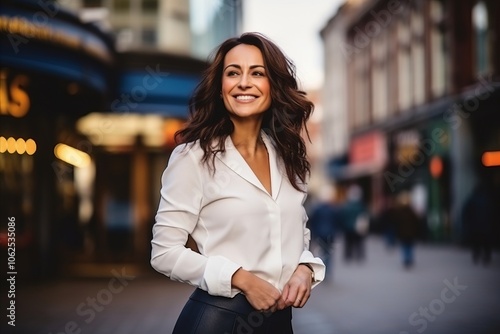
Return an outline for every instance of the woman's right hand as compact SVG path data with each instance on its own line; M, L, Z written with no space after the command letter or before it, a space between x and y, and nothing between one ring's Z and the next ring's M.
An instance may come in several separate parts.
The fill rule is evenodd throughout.
M240 268L233 274L232 281L232 285L243 292L249 303L257 310L264 312L273 312L284 308L285 304L280 291L271 284L250 272Z

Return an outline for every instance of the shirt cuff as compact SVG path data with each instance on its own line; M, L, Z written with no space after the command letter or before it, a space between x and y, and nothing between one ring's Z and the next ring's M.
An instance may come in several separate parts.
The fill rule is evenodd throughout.
M222 256L210 256L208 259L205 269L203 283L201 288L207 291L211 295L218 296L233 297L240 291L232 288L232 276L241 266Z
M306 263L310 265L314 271L315 279L315 280L312 284L312 288L313 288L317 285L324 280L326 267L322 260L320 258L316 257L309 251L304 251L301 256L299 262L300 263Z

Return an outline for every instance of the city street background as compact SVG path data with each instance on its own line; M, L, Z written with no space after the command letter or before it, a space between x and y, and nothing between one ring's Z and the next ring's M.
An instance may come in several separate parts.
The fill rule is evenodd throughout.
M373 236L367 240L367 257L363 263L344 263L342 259L342 239L337 240L333 249L335 254L332 280L319 284L305 308L294 310L293 319L296 334L411 334L415 333L438 334L496 334L500 329L500 319L498 312L500 305L500 257L496 252L492 262L488 267L473 264L468 250L450 245L417 244L416 253L416 266L408 271L401 266L399 248L388 249L381 237ZM153 272L149 275L139 276L127 281L122 290L109 298L109 282L112 277L92 280L61 280L48 283L19 286L16 300L18 311L15 332L3 323L2 333L46 334L73 333L106 334L149 334L170 333L181 308L193 289L187 285L174 282ZM131 272L117 266L113 271L125 275ZM88 305L88 298L95 299L95 308ZM413 315L413 326L408 319ZM451 283L457 290L449 288Z
M293 312L296 334L500 334L500 112L500 0L122 0L3 0L0 4L0 259L4 270L0 287L1 333L42 334L135 334L170 333L179 313L193 288L161 276L150 267L152 230L160 196L161 176L177 143L174 136L189 117L189 100L211 59L210 54L223 41L247 31L263 32L279 45L296 66L297 82L316 107L308 123L307 155L311 165L306 206L313 243L337 235L333 248L332 277L315 288L307 307ZM343 261L343 235L354 243L367 229L359 227L351 205L351 189L358 189L356 206L370 222L366 259L360 263ZM413 240L417 240L415 265L404 268L399 248L386 248L383 232L407 244L408 255ZM477 260L487 262L492 249L492 263L474 265L469 247L485 251ZM320 247L311 248L320 257Z

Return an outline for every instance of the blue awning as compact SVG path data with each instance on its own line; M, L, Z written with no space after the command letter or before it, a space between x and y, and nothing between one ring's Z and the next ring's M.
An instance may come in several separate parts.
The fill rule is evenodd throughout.
M10 1L0 4L0 45L1 49L0 60L3 66L29 73L33 72L78 83L99 92L106 91L109 85L109 70L114 59L114 48L111 43L110 37L92 25L81 22L77 16L64 10L55 3L46 8L30 1Z
M151 113L159 114L171 117L182 118L186 118L188 114L188 106L189 100L200 79L199 75L176 72L163 72L148 66L142 71L136 70L124 71L120 77L119 86L119 91L116 99L111 102L111 111L118 112Z

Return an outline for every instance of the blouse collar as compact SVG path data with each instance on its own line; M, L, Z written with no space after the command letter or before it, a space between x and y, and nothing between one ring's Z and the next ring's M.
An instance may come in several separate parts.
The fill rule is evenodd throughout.
M235 146L230 136L227 136L225 143L225 152L217 155L218 159L237 174L254 186L265 192L268 196L269 194ZM269 159L271 178L271 186L272 198L276 199L281 187L282 175L278 157L272 140L262 129L261 133L261 137L267 149Z

